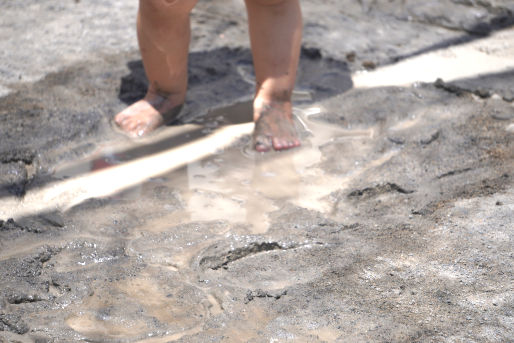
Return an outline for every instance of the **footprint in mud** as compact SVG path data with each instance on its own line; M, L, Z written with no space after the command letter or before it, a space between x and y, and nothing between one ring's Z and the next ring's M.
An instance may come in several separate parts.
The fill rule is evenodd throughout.
M260 290L269 294L275 294L277 290L284 290L293 285L306 283L320 276L320 267L309 262L313 255L319 253L323 246L319 243L305 243L266 241L254 236L236 237L227 240L219 241L200 252L196 258L195 265L205 279L216 280L220 283L234 287L252 290Z
M223 222L200 222L173 226L175 227L165 226L164 232L158 233L148 233L153 229L141 226L140 230L142 237L130 241L126 250L128 255L137 257L149 265L165 267L171 270L180 270L189 268L197 253L210 244L216 238L228 231L231 228ZM160 224L156 222L151 222L149 226L156 226ZM158 221L166 221L166 218L162 218Z
M75 331L83 335L88 340L107 342L114 341L140 340L153 336L158 337L183 334L192 331L206 319L212 306L211 301L203 292L196 288L185 284L174 274L149 268L141 274L118 281L104 284L99 283L94 287L95 291L78 305L72 307L72 315L66 320L66 324Z

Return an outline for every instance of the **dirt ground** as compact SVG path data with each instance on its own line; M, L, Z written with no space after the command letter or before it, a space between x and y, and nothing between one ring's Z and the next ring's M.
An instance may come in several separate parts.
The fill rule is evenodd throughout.
M192 15L192 34L188 99L178 121L144 140L132 141L111 127L113 115L144 94L146 83L135 36L136 0L0 0L0 342L421 342L514 342L514 104L514 1L410 0L370 1L324 0L301 1L304 14L304 41L293 105L303 147L288 152L259 154L251 149L251 100L254 85L244 5L242 0L200 0Z

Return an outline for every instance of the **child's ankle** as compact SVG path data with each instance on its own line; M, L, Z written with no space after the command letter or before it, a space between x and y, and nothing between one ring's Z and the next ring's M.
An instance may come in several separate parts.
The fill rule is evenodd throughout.
M179 93L170 93L159 91L157 92L153 90L149 89L145 96L145 100L152 104L160 105L161 104L167 102L173 105L173 107L184 104L185 98L185 94Z
M282 106L289 107L291 104L291 96L287 95L288 96L281 95L283 96L271 96L259 95L254 98L253 104L254 110L262 109L264 107L269 106L284 107Z

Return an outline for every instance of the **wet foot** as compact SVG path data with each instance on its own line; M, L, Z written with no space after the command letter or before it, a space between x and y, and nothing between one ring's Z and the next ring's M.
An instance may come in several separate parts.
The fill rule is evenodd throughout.
M147 94L144 99L138 101L125 109L114 117L114 121L118 127L130 136L135 137L141 137L153 131L159 127L172 121L178 114L181 108L181 102L172 101L171 97L166 97L155 94Z
M292 117L292 107L290 102L271 102L260 106L254 110L254 115L255 127L253 136L254 146L257 151L264 152L271 150L271 148L278 151L297 147L301 144L296 131Z

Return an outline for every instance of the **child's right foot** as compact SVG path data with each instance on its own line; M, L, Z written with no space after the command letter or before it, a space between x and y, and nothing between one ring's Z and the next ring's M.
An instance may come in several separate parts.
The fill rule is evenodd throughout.
M114 117L114 121L118 127L130 136L135 137L141 137L153 131L159 127L172 121L178 114L182 106L182 101L174 101L172 97L166 97L156 94L147 94L144 99L138 101L125 109Z
M274 101L254 106L254 119L255 125L253 137L253 141L255 149L260 152L265 152L273 149L277 151L282 150L290 149L301 145L293 120L291 101Z

